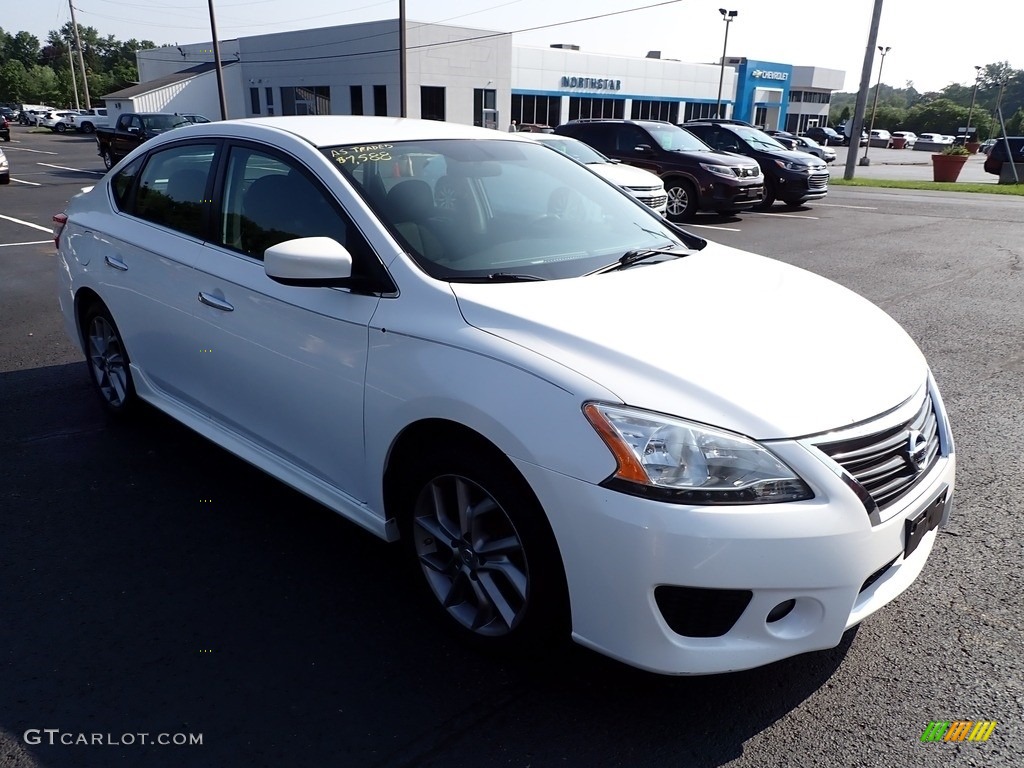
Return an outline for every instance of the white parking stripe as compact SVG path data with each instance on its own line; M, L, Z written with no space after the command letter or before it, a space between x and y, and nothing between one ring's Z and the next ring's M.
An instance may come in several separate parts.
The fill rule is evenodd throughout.
M0 243L0 248L4 247L21 246L44 244L53 244L53 239L49 239L47 240L39 241L35 241L16 243Z
M874 206L863 206L847 205L823 203L816 203L815 205L819 207L826 207L845 208L861 210L878 210L878 207Z
M37 230L50 233L52 232L52 228L42 226L29 222L25 221L1 214L0 215L0 219L2 219L26 226Z
M28 185L33 186L41 186L41 183L26 181L12 177L11 180L12 183L16 183Z
M754 211L744 212L744 215L754 214L764 216L793 218L813 220L817 220L820 217L803 215L774 213Z
M51 155L58 155L59 153L51 151L45 151L41 150L33 149L17 146L13 146L9 147L5 146L4 148L6 152L17 151Z
M683 226L686 228L699 228L717 230L739 232L743 230L736 228L712 225L692 224L688 224Z
M102 176L106 171L102 172L91 170L61 166L47 163L36 163L40 166L53 168L62 170L66 170L84 173L89 173Z

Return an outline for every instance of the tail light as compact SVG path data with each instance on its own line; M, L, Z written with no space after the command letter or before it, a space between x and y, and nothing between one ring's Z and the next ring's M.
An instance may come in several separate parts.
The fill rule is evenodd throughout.
M67 222L67 215L64 213L54 214L52 218L53 228L53 236L55 247L59 248L60 244L60 236Z

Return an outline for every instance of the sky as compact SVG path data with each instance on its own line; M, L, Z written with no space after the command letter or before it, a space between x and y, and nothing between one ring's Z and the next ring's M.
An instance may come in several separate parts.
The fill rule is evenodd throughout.
M404 0L409 22L443 22L462 26L514 33L513 43L535 47L570 42L589 52L643 57L649 50L660 50L662 57L691 62L719 62L726 28L718 8L739 12L729 25L727 55L772 62L837 69L846 72L844 92L859 88L875 0L723 0L597 0L570 3L545 0ZM1007 60L1014 69L1024 69L1020 35L1024 25L1024 3L1019 0L986 0L981 7L962 3L955 13L941 3L924 4L914 0L884 0L876 44L889 47L880 77L884 84L902 88L910 81L919 92L938 90L952 83L973 85L976 67ZM213 0L219 40L398 17L399 0ZM94 27L102 38L112 34L116 40L151 40L159 45L210 41L209 0L98 0L73 0L78 25ZM0 25L9 35L25 30L44 43L48 34L70 20L69 0L34 0L5 3ZM868 85L876 83L881 57L875 52Z

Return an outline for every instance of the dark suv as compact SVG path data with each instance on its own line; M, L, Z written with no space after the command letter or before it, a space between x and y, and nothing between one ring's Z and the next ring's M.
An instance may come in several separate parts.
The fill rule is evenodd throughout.
M990 174L1001 175L1004 162L1008 160L1006 143L1008 140L1010 147L1010 153L1015 164L1024 164L1024 137L1019 136L1004 137L997 138L988 152L984 164L984 170Z
M844 137L832 128L824 126L812 126L807 128L803 135L813 140L822 145L827 145L840 146L844 144Z
M751 209L763 200L764 186L760 170L757 165L745 159L715 151L691 134L668 122L596 119L572 121L557 127L554 133L577 138L609 157L656 173L664 182L668 199L668 218L673 221L689 220L700 210L728 213Z
M818 157L802 152L788 150L770 136L755 128L736 124L702 120L686 122L683 127L717 150L745 155L758 161L764 176L765 191L762 207L768 208L778 199L792 206L824 197L828 191L829 174L826 163Z

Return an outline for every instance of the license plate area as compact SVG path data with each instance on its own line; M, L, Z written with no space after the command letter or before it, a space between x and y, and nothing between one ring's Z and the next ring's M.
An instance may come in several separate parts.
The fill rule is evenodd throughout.
M943 492L925 509L912 518L905 520L905 540L904 559L908 558L916 549L925 535L940 524L945 506L947 492Z

